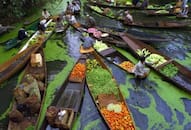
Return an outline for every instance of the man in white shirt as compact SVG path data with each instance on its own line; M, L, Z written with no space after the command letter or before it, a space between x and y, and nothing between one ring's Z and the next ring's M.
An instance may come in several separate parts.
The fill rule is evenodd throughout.
M49 19L50 15L50 13L45 9L43 9L42 13L42 17L45 19Z

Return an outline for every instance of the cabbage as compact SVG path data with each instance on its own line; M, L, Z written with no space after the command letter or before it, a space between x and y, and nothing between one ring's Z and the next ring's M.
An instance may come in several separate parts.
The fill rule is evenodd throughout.
M123 110L122 109L121 105L117 104L116 104L111 103L107 105L107 110L112 111L114 111L115 113L119 113Z
M104 43L101 41L97 41L97 39L94 45L94 48L99 52L108 48L108 46Z

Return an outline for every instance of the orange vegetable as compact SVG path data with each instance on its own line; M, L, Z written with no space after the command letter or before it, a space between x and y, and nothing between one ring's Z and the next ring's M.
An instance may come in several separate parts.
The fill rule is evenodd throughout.
M118 103L121 105L122 109L123 110L119 113L115 113L114 111L110 111L105 108L106 107L102 108L101 107L101 112L105 118L109 125L111 130L135 130L135 128L133 122L133 121L129 112L125 104L121 102L122 103Z
M118 65L129 72L133 72L132 71L134 67L134 64L129 61L125 61L120 64Z
M83 80L85 76L85 73L86 69L85 64L79 63L77 64L76 64L71 73L69 79L72 81L79 81L79 82Z

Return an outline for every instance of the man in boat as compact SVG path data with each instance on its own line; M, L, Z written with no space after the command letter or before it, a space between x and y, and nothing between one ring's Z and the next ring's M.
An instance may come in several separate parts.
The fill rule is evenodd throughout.
M88 49L92 47L95 42L95 41L91 36L93 36L92 32L91 34L90 32L90 36L84 36L82 34L81 38L80 38L83 43L82 46L84 49Z
M51 15L50 14L46 9L43 9L42 14L43 19L49 19Z
M46 21L46 19L41 20L38 24L38 29L40 33L44 33L46 29L45 25Z
M187 15L189 10L189 6L187 5L184 6L186 7L183 6L181 14L180 12L181 17L185 17L185 18L189 16Z
M134 5L136 8L140 0L132 0L133 7Z
M20 30L18 32L18 40L22 40L27 37L28 37L28 36L27 32L26 32L24 27L20 28Z
M73 6L68 0L67 3L66 13L71 14L73 9Z
M147 8L149 3L148 4L148 0L144 0L141 5L142 10L143 9L146 9Z
M72 12L75 16L75 14L79 14L80 12L80 5L79 5L75 2L73 0L72 5Z
M174 10L175 11L172 13L177 14L181 13L182 9L182 4L183 4L182 0L178 0L176 3Z
M88 14L86 16L85 22L88 28L95 27L96 26L96 22L94 18Z
M133 18L131 14L130 14L128 10L124 12L126 13L125 14L124 23L127 24L132 24L133 22Z
M150 69L145 67L145 57L140 57L140 61L136 64L133 70L133 74L134 73L136 77L140 78L144 78L147 77L150 71Z
M58 33L61 32L65 31L64 30L64 26L62 21L60 17L58 17L56 21L55 31Z

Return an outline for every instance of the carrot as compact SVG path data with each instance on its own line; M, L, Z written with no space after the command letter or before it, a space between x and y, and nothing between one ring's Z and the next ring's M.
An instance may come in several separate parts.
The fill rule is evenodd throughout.
M85 64L79 63L77 64L76 64L71 73L69 78L75 80L83 80L83 79L85 76L85 71L86 69Z
M115 113L114 111L110 111L105 108L106 107L102 108L101 107L101 112L105 118L109 125L111 129L112 130L135 130L135 129L132 119L128 110L125 104L123 103L119 103L121 106L122 107L122 111L119 113Z

